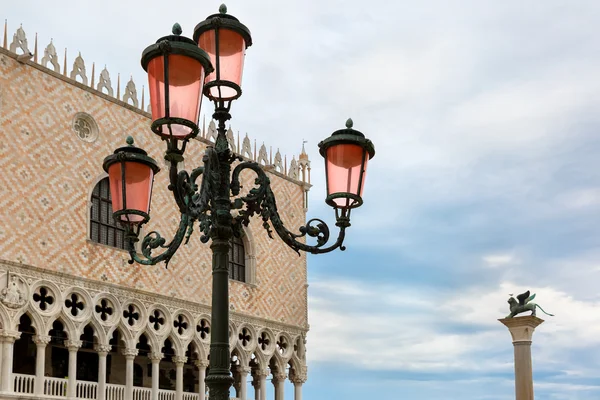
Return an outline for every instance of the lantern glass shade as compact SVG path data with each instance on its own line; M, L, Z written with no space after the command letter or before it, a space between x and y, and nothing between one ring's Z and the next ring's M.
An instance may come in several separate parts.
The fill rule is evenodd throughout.
M130 161L116 162L109 166L108 170L112 203L113 209L113 213L123 210L135 210L148 215L150 206L151 197L154 173L151 167L142 163ZM120 215L121 222L136 225L144 221L144 217L140 215L132 213L125 213ZM123 193L123 180L122 168L123 164L125 169L125 193Z
M215 69L213 72L206 77L205 84L216 80L232 82L239 87L241 87L242 76L246 44L242 35L235 31L228 29L219 29L218 33L219 37L219 48L216 47L215 29L204 31L198 38L198 46L209 54L211 62ZM217 84L210 87L210 96L215 99L222 100L230 100L239 96L238 91L234 88L224 85ZM219 59L217 64L217 54Z
M362 197L362 194L366 177L366 170L369 157L366 150L360 145L344 143L335 145L328 148L326 152L326 163L327 187L328 195L348 193ZM342 197L332 199L338 208L352 208L359 205L358 201L350 197Z
M197 124L201 105L205 71L199 60L179 54L168 54L168 81L165 76L165 67L164 56L159 56L150 60L147 67L151 102L152 119L155 121L162 118L180 118ZM175 123L162 125L162 135L167 136L173 135L177 139L183 139L192 132L192 127ZM166 80L169 86L164 85Z

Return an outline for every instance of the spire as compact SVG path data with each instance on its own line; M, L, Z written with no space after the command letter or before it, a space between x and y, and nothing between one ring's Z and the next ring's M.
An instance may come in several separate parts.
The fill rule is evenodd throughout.
M67 76L67 49L65 48L64 60L63 75L66 76Z
M5 19L4 32L3 48L8 49L7 40L7 19Z
M302 145L302 149L301 153L299 157L299 160L308 160L308 156L305 150L305 148L304 144L308 142L307 141L303 139Z
M38 34L37 31L35 35L34 52L34 62L37 63L38 61Z
M94 61L92 66L91 81L91 87L94 88L95 78L95 63Z
M145 87L143 84L142 88L142 92L141 105L141 109L144 110L145 100L144 95Z
M120 99L120 72L118 75L117 90L117 95L116 97L119 101Z

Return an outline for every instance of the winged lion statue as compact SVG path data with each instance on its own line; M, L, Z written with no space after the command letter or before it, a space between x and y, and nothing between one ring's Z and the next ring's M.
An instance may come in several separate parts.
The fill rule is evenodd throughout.
M535 298L536 294L531 295L529 290L517 296L517 300L511 295L508 301L510 310L510 314L505 318L512 318L518 314L529 311L531 311L531 316L536 316L536 309L538 308L545 314L551 316L555 316L544 311L542 307L531 301Z

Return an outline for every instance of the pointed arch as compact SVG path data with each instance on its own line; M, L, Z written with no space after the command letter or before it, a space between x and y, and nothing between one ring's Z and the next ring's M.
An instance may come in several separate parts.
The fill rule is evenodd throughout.
M137 346L142 336L146 337L148 345L153 353L158 353L161 351L162 345L159 344L159 340L150 332L144 329L137 332L133 337L133 343Z
M111 340L113 336L115 331L118 331L120 335L122 340L128 348L135 347L134 343L138 343L134 341L133 335L130 330L125 327L121 320L120 322L108 331L106 335L107 339L107 344Z
M48 323L46 327L45 335L49 335L49 332L52 328L54 322L59 321L62 323L64 331L66 332L68 340L78 340L79 338L78 334L77 329L73 322L61 311L59 314L51 318Z
M244 367L248 367L249 365L249 356L247 352L243 349L239 342L235 344L235 346L231 351L231 357L235 354L238 358L240 362L240 366Z
M104 331L99 323L95 319L91 318L85 322L81 324L77 330L77 338L84 333L84 329L88 326L92 328L94 333L93 335L96 339L99 344L103 345L108 344L108 339Z
M37 335L47 335L47 331L46 326L43 321L39 314L35 312L29 304L28 306L20 310L15 316L13 320L11 325L9 326L3 324L3 328L10 328L10 330L17 331L20 319L24 314L28 315L32 322L32 325L35 330ZM5 313L4 307L0 307L0 316Z

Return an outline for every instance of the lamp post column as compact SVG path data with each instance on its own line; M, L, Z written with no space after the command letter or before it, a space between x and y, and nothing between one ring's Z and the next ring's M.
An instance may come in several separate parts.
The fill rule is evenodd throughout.
M229 400L230 387L234 381L230 373L229 324L229 277L228 268L229 242L233 232L233 222L231 213L230 192L230 177L231 173L229 145L225 135L225 118L219 118L218 136L215 145L216 156L218 157L218 172L211 183L213 187L212 224L210 231L212 255L213 282L212 291L211 339L210 348L210 369L205 381L209 388L209 396L211 400Z
M45 365L45 353L47 344L50 343L50 336L44 336L38 335L33 338L33 340L36 345L36 375L34 389L34 394L40 396L44 394Z
M499 321L509 329L513 340L514 352L515 384L515 388L516 400L534 400L531 351L532 336L535 328L545 321L535 316L526 316L524 317L519 317L500 319Z

